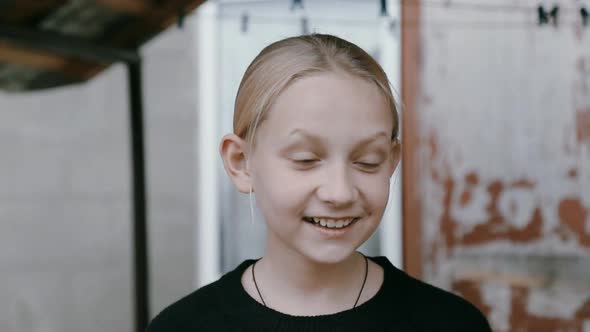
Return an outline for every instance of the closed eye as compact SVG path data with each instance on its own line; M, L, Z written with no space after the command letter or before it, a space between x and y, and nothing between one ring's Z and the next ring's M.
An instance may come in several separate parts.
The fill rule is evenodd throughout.
M294 162L304 164L310 164L319 160L314 159L306 159L304 160L294 160ZM380 164L366 163L356 163L364 167L369 168L376 168L380 166Z
M364 167L371 168L376 168L381 165L380 164L364 163L357 163Z
M303 160L294 160L295 162L299 163L308 164L316 161L318 160L312 159L307 159Z

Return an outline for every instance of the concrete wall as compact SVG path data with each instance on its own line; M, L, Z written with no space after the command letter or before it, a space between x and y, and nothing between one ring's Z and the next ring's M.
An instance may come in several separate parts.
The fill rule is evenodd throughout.
M132 262L129 147L127 84L125 66L115 65L87 84L32 94L0 94L0 332L26 332L131 331L133 324ZM152 314L191 290L193 283L194 164L195 150L194 138L196 91L193 67L196 62L191 45L193 32L173 30L163 34L144 48L144 76L147 147L151 268Z
M496 331L590 331L590 27L583 28L576 13L578 1L562 1L562 23L557 27L536 25L536 1L493 1L492 8L460 6L451 2L444 6L422 4L421 9L421 60L419 93L416 108L419 148L416 152L419 167L417 184L422 208L423 269L424 279L463 295L479 306L487 315Z

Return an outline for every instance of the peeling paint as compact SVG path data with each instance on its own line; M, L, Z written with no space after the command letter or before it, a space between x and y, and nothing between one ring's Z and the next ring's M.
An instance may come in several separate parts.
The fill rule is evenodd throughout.
M518 332L590 332L590 275L587 258L590 254L590 39L572 33L570 28L543 29L535 25L514 29L460 29L432 23L460 21L467 17L475 22L495 22L499 25L511 20L523 21L517 12L494 15L484 11L462 11L449 2L446 7L423 6L420 80L416 110L417 128L419 139L417 152L418 178L416 183L420 197L425 279L463 295L487 315L495 331ZM528 0L496 0L496 5L538 5Z
M524 287L513 287L491 282L455 281L452 286L453 291L468 299L480 309L488 318L496 331L567 331L580 332L584 331L586 320L590 318L590 297L586 294L578 292L574 289L531 289Z
M533 315L549 318L571 320L575 318L577 311L584 306L584 304L590 295L575 289L567 289L563 288L557 289L547 288L549 289L529 289L529 292L527 302L527 312Z
M518 188L514 188L505 191L500 197L498 204L498 209L500 213L505 219L509 225L513 226L517 229L521 230L527 227L527 226L533 219L533 214L535 210L536 199L534 195L530 190Z
M491 311L489 315L488 315L491 325L493 325L497 331L510 331L509 318L510 318L511 290L509 286L485 283L481 286L482 296L485 302L489 304Z
M579 144L585 143L590 144L590 107L586 108L580 109L576 111L576 137Z
M458 244L469 245L488 242L500 238L506 238L516 242L528 242L541 237L541 226L543 222L541 211L536 205L535 198L528 189L533 186L531 182L525 179L521 179L507 185L498 179L493 181L483 189L477 190L473 188L466 189L470 196L476 191L479 199L464 203L461 198L466 193L457 194L455 180L447 178L443 184L445 195L443 200L444 212L440 222L441 232L445 238L446 246L452 248ZM459 230L464 225L473 226L467 234L462 234ZM453 204L454 196L458 196L459 204ZM459 215L464 219L456 219Z
M590 222L588 219L588 210L583 205L579 199L571 198L564 198L559 205L559 214L561 223L568 226L578 239L578 240L583 246L590 247Z
M580 330L579 326L580 323L570 319L565 319L553 318L540 315L531 314L527 309L529 290L525 288L514 288L511 306L510 326L512 330L517 331L570 331L575 332Z

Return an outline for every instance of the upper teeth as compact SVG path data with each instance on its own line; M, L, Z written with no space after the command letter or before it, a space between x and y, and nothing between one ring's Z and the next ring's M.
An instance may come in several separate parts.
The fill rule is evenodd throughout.
M347 226L350 225L355 218L339 219L331 219L317 218L311 217L310 219L315 223L325 227L332 228L342 228Z

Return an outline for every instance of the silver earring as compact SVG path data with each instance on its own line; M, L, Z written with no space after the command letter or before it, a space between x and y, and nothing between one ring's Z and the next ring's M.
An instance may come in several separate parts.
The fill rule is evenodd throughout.
M252 198L252 184L250 184L249 198L250 208L251 223L254 224L254 220L253 216L254 214Z
M253 190L252 187L252 183L250 183L249 198L250 209L251 223L254 224L254 216L253 218L254 212L253 207L252 194ZM249 161L250 160L246 159L246 167L249 172Z

